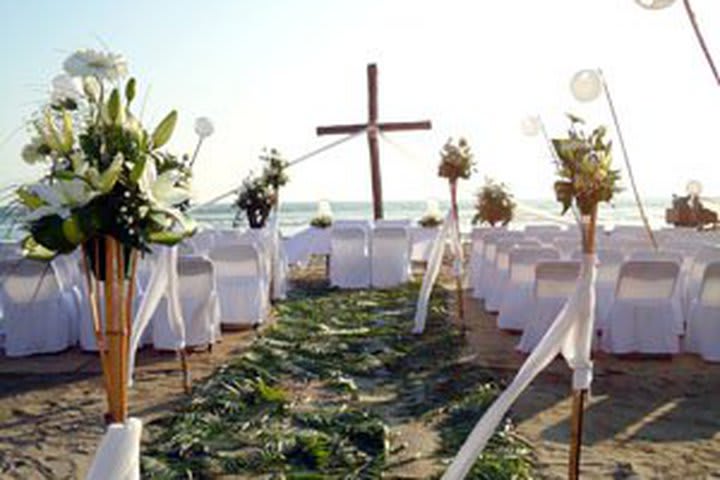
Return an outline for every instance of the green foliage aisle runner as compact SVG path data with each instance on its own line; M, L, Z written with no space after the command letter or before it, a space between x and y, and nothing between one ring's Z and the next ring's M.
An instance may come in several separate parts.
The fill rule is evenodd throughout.
M440 294L432 299L427 332L421 337L410 335L417 285L388 291L341 292L329 290L304 291L277 306L278 322L243 355L225 366L198 388L183 410L148 426L152 439L144 446L143 475L152 478L210 478L225 474L248 478L374 478L412 475L421 478L438 477L471 428L498 393L489 372L459 361L462 338L448 323L444 299ZM530 452L506 427L496 434L469 478L525 478L530 476ZM407 442L397 433L409 424L420 425L418 431L436 442L423 459L408 452Z

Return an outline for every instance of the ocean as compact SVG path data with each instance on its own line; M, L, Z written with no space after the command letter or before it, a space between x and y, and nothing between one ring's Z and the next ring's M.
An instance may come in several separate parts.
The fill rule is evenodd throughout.
M515 220L510 224L518 227L531 223L549 223L559 218L569 221L573 220L571 214L560 217L560 205L552 200L519 200ZM317 202L288 202L282 204L280 210L280 225L283 236L290 236L306 227L317 211ZM630 199L622 199L611 205L602 205L599 214L599 221L605 225L622 224L640 224L641 220L635 203ZM200 223L212 225L216 228L231 228L235 213L230 203L224 203L200 208L192 213ZM422 216L427 207L426 201L389 201L384 203L385 219L409 219L416 221ZM334 219L372 219L372 202L330 202ZM670 199L651 199L645 201L645 208L652 225L655 229L664 225L664 212L670 203ZM467 233L472 229L471 221L474 211L472 200L459 203L461 222L461 230ZM0 226L0 237L7 240L20 238L23 233L11 219L6 219ZM446 212L449 204L446 202L439 202L440 211ZM0 219L5 217L0 206Z

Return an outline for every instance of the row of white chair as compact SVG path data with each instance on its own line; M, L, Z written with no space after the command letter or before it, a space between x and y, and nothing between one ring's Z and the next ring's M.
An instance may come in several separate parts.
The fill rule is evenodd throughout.
M411 267L410 254L410 240L407 228L400 226L380 226L371 230L360 226L335 227L331 233L331 245L329 278L331 285L343 288L365 288L370 286L380 288L392 287L408 281Z
M706 340L704 348L697 347L697 336L693 332L710 330L714 320L699 316L698 311L709 312L703 293L710 291L711 277L705 277L705 268L709 261L720 258L720 249L704 247L702 241L686 242L685 257L679 252L638 252L627 255L618 250L598 250L600 265L597 282L597 309L598 327L604 332L603 341L605 348L616 353L639 351L650 353L676 353L678 349L678 335L683 334L687 323L686 348L696 350L709 360L715 354ZM530 239L526 232L510 232L486 231L473 233L473 252L471 258L471 281L476 297L484 298L489 309L499 310L498 324L500 328L525 331L520 348L527 351L537 342L559 310L566 297L561 286L569 293L574 288L575 278L571 271L579 265L546 260L565 257L556 249L542 245L536 238ZM622 319L642 317L641 312L650 312L657 319L648 333L632 326L638 323ZM551 273L571 272L564 283ZM561 293L557 296L543 295L543 291ZM555 284L554 288L544 288L545 282ZM652 310L641 306L643 302L651 304ZM543 272L548 272L549 278L543 278ZM580 258L577 252L571 257ZM720 317L715 322L720 326Z

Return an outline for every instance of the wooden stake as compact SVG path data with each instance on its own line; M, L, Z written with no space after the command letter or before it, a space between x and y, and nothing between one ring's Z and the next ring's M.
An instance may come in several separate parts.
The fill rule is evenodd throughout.
M189 366L189 357L188 353L187 348L183 348L178 351L180 358L181 362L183 377L183 387L186 394L190 395L192 392L192 383L191 374Z
M572 396L571 437L568 477L571 480L579 480L581 460L582 439L584 408L584 404L587 393L586 389L573 389ZM587 223L582 222L582 248L585 255L594 254L596 250L595 246L597 215L597 206L595 206L589 216Z
M704 37L701 31L693 10L690 4L690 0L683 0L684 6L688 17L690 21L702 51L711 70L717 84L720 85L720 75L705 41Z
M571 445L568 476L569 480L575 480L579 479L581 458L582 436L584 408L584 402L587 390L574 390L572 396L571 438Z
M456 309L458 321L460 322L462 332L465 336L466 330L464 308L464 296L463 292L462 279L459 271L455 272L456 294ZM459 215L457 203L457 179L452 180L451 178L450 182L452 215L457 229L456 233L458 242L461 246L460 240L459 223ZM459 258L452 259L456 262L460 260Z

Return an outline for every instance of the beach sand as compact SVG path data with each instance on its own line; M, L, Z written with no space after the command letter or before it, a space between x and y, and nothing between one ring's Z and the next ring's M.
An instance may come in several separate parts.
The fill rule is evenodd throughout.
M671 360L621 360L600 354L596 359L596 377L586 416L582 471L582 478L630 478L633 472L640 478L720 478L720 365L707 364L695 357L681 356ZM93 355L72 351L61 354L18 360L0 358L0 478L82 478L104 429L102 417L105 408L98 365ZM511 410L517 425L517 433L533 446L538 478L566 478L570 374L563 361L558 359L530 387ZM184 398L178 361L172 353L163 354L147 349L142 352L130 401L131 413L147 422L169 412ZM498 373L498 378L509 382L525 357L513 351L519 337L497 331L494 316L485 313L481 305L466 294L468 329L467 360ZM229 357L241 351L254 337L253 331L226 333L222 342L209 353L198 353L191 356L192 378L199 380L209 375ZM397 433L414 443L409 450L426 450L436 444L434 433L419 424L406 425ZM416 462L392 473L396 478L425 478L439 466ZM295 272L295 276L311 280L322 273L317 270Z

